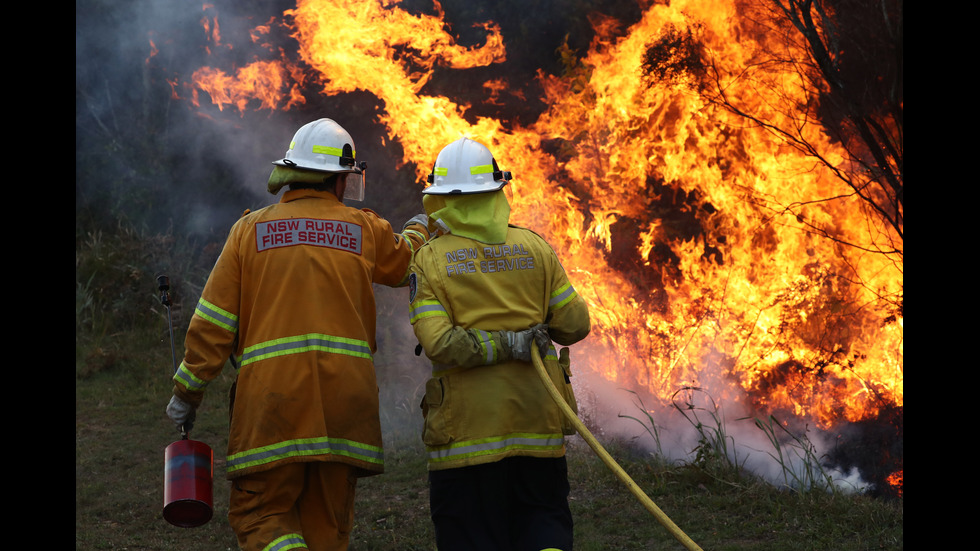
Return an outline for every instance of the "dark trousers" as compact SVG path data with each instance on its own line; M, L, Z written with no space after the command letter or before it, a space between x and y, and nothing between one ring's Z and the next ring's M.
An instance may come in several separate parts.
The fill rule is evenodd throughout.
M569 489L566 458L510 457L497 462L429 473L431 514L435 529L437 545L440 551L540 551L544 549L572 550L573 524L568 504Z

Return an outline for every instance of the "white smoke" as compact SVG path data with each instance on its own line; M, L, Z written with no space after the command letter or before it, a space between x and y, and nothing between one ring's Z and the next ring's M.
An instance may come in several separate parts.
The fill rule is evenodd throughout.
M775 421L737 401L717 401L711 396L715 390L720 397L725 389L713 389L709 386L688 390L677 389L673 400L664 400L610 381L592 370L580 369L573 380L579 405L579 416L601 441L620 440L638 452L659 458L673 464L697 464L704 459L699 454L723 456L727 466L736 467L749 476L756 476L776 486L801 490L834 489L845 492L865 490L868 485L857 473L843 472L829 465L827 455L835 444L835 435L808 425L784 429L774 425ZM585 344L578 352L583 355L591 353L602 357L601 348ZM574 373L576 352L573 346L572 358Z

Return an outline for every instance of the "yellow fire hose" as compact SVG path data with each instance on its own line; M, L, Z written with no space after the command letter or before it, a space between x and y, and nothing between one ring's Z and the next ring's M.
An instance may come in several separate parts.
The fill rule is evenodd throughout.
M700 547L677 526L636 484L601 445L580 420L555 387L542 361L537 346L531 346L532 361L538 374L552 398L557 404L565 416L575 427L578 432L606 465L644 506L674 537L690 551L702 551Z

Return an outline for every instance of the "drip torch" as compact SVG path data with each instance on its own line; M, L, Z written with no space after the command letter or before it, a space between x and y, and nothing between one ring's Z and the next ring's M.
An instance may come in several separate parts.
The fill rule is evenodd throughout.
M181 527L197 527L209 522L213 513L213 494L212 490L213 468L213 451L205 443L189 439L189 433L193 423L191 418L179 428L182 437L168 446L165 453L165 477L163 517L172 524ZM157 277L161 302L167 310L173 368L176 374L177 365L173 326L169 293L169 279L165 274Z

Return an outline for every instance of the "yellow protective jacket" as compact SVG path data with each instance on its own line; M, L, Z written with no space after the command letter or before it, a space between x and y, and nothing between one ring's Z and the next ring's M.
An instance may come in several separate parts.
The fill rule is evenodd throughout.
M513 360L502 331L518 331L547 322L552 340L568 346L584 338L591 328L587 305L571 285L553 249L534 231L507 225L504 243L489 244L452 234L435 237L417 251L410 276L410 314L415 334L433 365L433 376L427 383L422 407L425 420L423 434L430 471L492 462L510 456L561 457L564 453L564 435L573 433L529 362ZM561 367L553 347L544 360L552 379L574 408L566 355Z
M192 404L200 404L206 385L217 376L231 355L238 369L230 425L227 464L228 479L288 462L311 461L334 461L352 464L362 476L383 472L383 452L379 415L378 388L371 355L376 351L376 309L372 283L395 286L405 284L413 251L429 237L426 229L414 224L401 234L394 233L389 223L373 212L346 207L332 193L307 190L286 191L279 203L245 215L235 223L207 282L186 333L186 354L175 376L175 394Z

